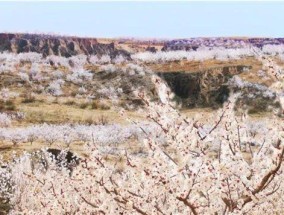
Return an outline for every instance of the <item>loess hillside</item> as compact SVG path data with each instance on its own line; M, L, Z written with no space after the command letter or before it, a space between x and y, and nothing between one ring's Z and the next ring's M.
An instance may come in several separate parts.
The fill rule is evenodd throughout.
M284 85L284 38L200 38L169 40L124 38L111 39L105 38L86 38L29 34L2 34L0 36L0 214L25 214L30 212L48 214L66 214L68 209L75 207L71 214L179 214L205 214L213 208L216 214L245 214L246 204L257 212L266 210L261 201L257 206L258 197L265 196L264 201L275 202L283 212L279 196L283 196L282 176L284 151L283 147ZM194 197L194 206L189 203L189 198Z
M119 113L123 108L133 120L144 121L145 117L138 112L145 104L137 95L137 91L144 91L154 101L158 99L158 94L152 81L155 74L161 77L171 89L174 95L172 99L184 115L192 116L196 113L206 114L215 111L223 105L231 93L238 92L242 94L237 103L237 109L246 110L253 116L266 116L277 111L278 116L282 116L282 107L271 88L277 80L261 57L260 53L269 54L272 60L276 62L280 70L284 63L284 52L283 39L257 38L201 38L176 40L140 39L127 38L123 39L84 38L49 35L19 34L0 34L0 110L3 122L0 126L19 128L47 123L52 125L71 124L91 125L106 124L129 124L129 120L125 120ZM5 145L12 143L4 139Z

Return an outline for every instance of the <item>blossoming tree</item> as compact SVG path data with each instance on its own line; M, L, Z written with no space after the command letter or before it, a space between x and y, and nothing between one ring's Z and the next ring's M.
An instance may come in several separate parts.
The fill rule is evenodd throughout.
M72 172L63 165L58 166L52 158L42 151L49 164L47 169L38 168L32 170L33 155L27 154L17 159L5 168L2 168L0 173L9 183L1 183L1 191L9 200L12 207L10 214L144 214L279 214L283 213L283 200L284 187L282 183L283 179L284 134L282 120L276 117L266 120L261 124L252 122L245 112L239 115L235 113L234 106L239 94L231 95L229 101L225 103L223 108L206 119L202 121L198 115L193 118L188 118L180 114L172 101L172 93L162 79L154 75L152 79L161 100L153 102L144 91L139 91L135 93L145 104L143 111L149 121L156 125L151 129L145 129L142 125L140 129L144 134L144 140L140 142L146 152L145 156L133 154L126 148L120 153L120 161L110 162L103 152L105 147L93 134L86 146L88 154ZM281 97L280 88L271 87ZM277 75L278 82L283 83L282 75ZM122 162L123 168L117 168ZM271 62L264 57L265 62ZM122 116L126 117L122 110Z

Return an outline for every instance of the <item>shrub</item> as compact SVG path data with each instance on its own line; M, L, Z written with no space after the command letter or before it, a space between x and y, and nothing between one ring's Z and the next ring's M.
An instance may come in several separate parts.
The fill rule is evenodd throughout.
M0 111L4 111L5 109L5 104L3 100L0 100Z
M109 124L109 120L106 116L102 115L100 116L99 116L95 124L100 125L105 125Z
M109 105L105 103L101 103L99 107L101 110L109 110L110 108L110 106Z
M49 85L46 90L47 90L48 93L54 96L59 96L63 94L63 93L61 88L64 83L64 81L60 79L59 79L55 81L54 81L51 83Z
M110 107L105 101L95 100L91 103L91 109L95 109L108 110L110 109Z
M99 102L96 100L94 100L91 104L91 109L98 109L99 107Z
M71 106L75 105L77 103L73 100L69 100L65 102L64 105Z
M91 125L95 124L95 120L90 116L91 117L88 117L80 121L81 124L87 125Z
M31 93L26 93L23 95L24 99L23 98L22 103L32 103L36 101L35 96Z
M86 109L87 108L89 104L86 102L82 103L78 106L82 109Z
M77 94L77 92L73 91L70 93L70 96L75 97Z
M0 109L2 108L3 111L14 111L16 110L16 106L13 100L8 100L4 102L2 100L2 103L0 105Z
M67 81L71 82L75 84L80 84L91 81L93 79L93 75L92 73L81 68L82 69L77 69L73 71L72 70L72 74L68 74L66 78L67 80Z

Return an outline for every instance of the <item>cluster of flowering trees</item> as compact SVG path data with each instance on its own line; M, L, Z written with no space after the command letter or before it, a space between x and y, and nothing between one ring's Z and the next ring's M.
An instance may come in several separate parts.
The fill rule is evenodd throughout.
M131 58L136 61L149 62L158 62L177 61L181 60L200 61L214 59L226 61L228 60L237 59L248 57L254 57L258 55L254 52L250 46L246 46L242 48L228 48L228 49L220 47L201 47L194 51L182 51L184 50L176 51L159 51L155 53L147 52L141 52L131 55ZM254 47L254 49L257 49L262 52L268 55L273 55L278 56L282 59L284 52L284 45L266 45L259 49Z
M79 55L68 58L52 55L45 58L40 54L31 52L29 53L22 53L18 54L10 53L0 53L0 74L7 72L12 71L14 67L19 65L23 63L28 63L44 65L48 66L63 67L71 69L74 68L81 68L87 64L98 65L111 64L109 63L119 64L131 61L137 63L141 61L144 62L161 62L181 60L183 59L200 61L214 59L222 60L239 59L245 57L256 56L255 54L249 46L246 46L242 48L233 48L211 47L199 47L195 52L194 50L188 51L159 51L155 53L147 52L143 52L133 53L131 56L131 60L126 59L120 55L113 59L112 59L107 55L100 56L94 55L91 56ZM284 51L284 45L265 45L259 50L268 55L277 55L282 58Z
M257 91L250 97L255 97L255 94L260 95L261 95L265 98L274 98L276 97L274 92L273 91L269 89L269 87L259 84L253 83L246 81L242 80L239 76L236 75L228 81L228 85L233 88L243 89L244 88L254 89Z
M0 131L0 141L5 142L11 142L15 144L20 144L28 143L32 144L35 142L43 142L50 146L56 143L64 143L68 146L74 142L85 142L95 141L100 143L103 145L113 145L118 144L124 142L128 139L133 136L140 139L142 138L143 134L139 127L144 127L144 130L153 129L154 127L150 125L144 125L140 123L135 126L124 126L113 124L115 125L89 125L91 126L83 125L50 125L46 124L38 125L34 125L26 127L12 128L7 127L11 124L11 118L6 114L1 114L0 117L1 126Z
M280 104L282 108L282 113L283 115L284 103L284 72L282 68L275 62L276 61L269 56L265 55L264 55L260 52L258 50L254 50L255 53L259 60L262 62L263 66L263 70L265 70L269 76L273 78L274 81L270 87L269 87L271 91L275 93L276 95L277 100Z
M172 101L173 94L164 82L154 74L152 80L160 97L160 101L152 101L144 91L137 90L136 94L145 104L143 111L149 121L153 123L155 127L149 127L133 122L143 135L139 142L146 153L142 156L133 153L126 148L118 154L119 159L111 161L105 156L105 146L102 139L111 136L118 142L125 141L121 136L121 131L117 132L111 127L100 134L100 130L88 132L85 146L88 154L73 171L71 175L68 169L49 160L49 168L45 171L32 169L30 154L26 154L10 163L7 168L0 169L0 175L10 183L2 183L0 187L3 194L8 199L12 208L9 214L144 214L282 214L284 199L283 173L284 139L283 124L281 119L274 117L254 123L245 112L237 116L234 111L234 106L239 94L233 94L221 110L205 119L198 115L193 118L188 118L180 114ZM258 53L264 64L264 69L277 80L269 89L281 100L283 93L283 73L270 58ZM58 132L68 139L73 134L72 127L62 129L56 128L47 132L50 136ZM80 131L87 131L88 127L83 127ZM122 110L122 116L127 117ZM127 138L130 135L127 130ZM48 130L47 127L41 130ZM83 139L83 135L78 138Z
M76 84L83 84L81 83L86 82L92 80L93 76L93 74L89 72L82 69L78 70L76 70L72 72L72 74L66 76L67 80L72 82Z
M276 55L281 58L283 54L283 45L265 45L262 49L246 47L235 49L227 49L219 47L201 47L194 51L159 51L155 53L147 52L142 52L131 54L131 60L125 60L121 55L112 60L109 55L97 56L91 56L79 55L68 58L57 56L49 56L45 58L40 54L36 53L23 53L19 54L7 53L0 53L0 74L5 73L11 73L20 78L22 82L18 85L25 84L32 86L32 91L36 93L46 93L55 96L63 96L66 91L64 80L78 86L73 89L78 91L80 96L93 94L93 91L100 90L85 86L93 81L94 74L87 70L87 66L92 66L99 71L110 72L123 72L132 75L145 75L145 69L144 64L150 62L158 62L179 61L183 59L200 61L212 59L224 60L237 59L248 57L258 57L257 52L263 52L270 55Z
M32 155L27 153L9 163L0 160L0 195L8 200L11 207L10 214L163 214L283 214L284 190L283 182L284 130L282 120L277 116L259 121L252 121L245 111L240 115L235 115L234 106L240 94L234 94L218 113L212 113L206 120L201 114L191 118L183 116L176 108L172 100L173 94L163 80L153 74L152 81L160 100L152 101L144 91L137 88L135 95L144 102L145 106L141 111L147 118L148 122L144 124L130 120L134 125L128 126L109 125L105 126L65 125L38 125L22 128L9 128L12 118L6 114L0 114L0 140L14 144L44 142L51 146L57 143L65 143L68 148L73 142L80 141L85 143L86 157L82 158L80 163L72 172L63 165L59 165L47 154L45 155L49 164L45 171L34 168ZM171 52L142 55L136 54L131 57L138 61L151 62L186 59L228 59L243 56L256 56L263 64L262 70L274 80L274 84L266 88L243 81L237 76L230 83L240 87L255 87L278 100L284 108L284 78L282 70L270 57L255 49L227 50L213 49L196 52ZM118 69L110 64L111 60L106 56L99 58L93 56L88 59L84 56L78 56L73 62L74 71L66 77L67 81L80 85L91 80L94 74L82 69L81 65L86 61L106 64L99 68L104 71L113 72ZM64 83L64 75L60 70L52 73L51 82L46 90L53 95L61 95L61 87ZM116 156L112 161L107 155L119 144L128 141L134 136L133 142L143 149L143 153L133 153L128 147L115 152ZM137 64L128 64L120 69L127 74L143 75L150 72ZM122 93L122 89L100 89L101 96L116 97L117 93ZM36 70L28 75L20 74L21 79L27 82L31 81L40 73ZM20 60L40 62L37 55L31 54L28 59L21 56ZM57 65L68 65L59 57L49 57ZM9 90L1 90L1 97L8 99ZM117 58L116 63L124 63L123 59ZM266 47L265 53L271 52L271 47ZM128 117L122 109L121 117ZM81 86L82 93L87 91Z
M284 52L284 45L265 45L264 47L263 45L262 51L266 54L272 55L276 55L283 54Z
M126 150L121 154L125 168L118 170L118 164L111 163L104 159L103 146L96 141L91 141L86 146L89 152L88 158L82 160L79 166L75 168L71 176L63 166L60 171L54 162L50 161L50 167L44 174L40 171L32 171L28 154L12 163L8 172L2 174L9 178L14 190L9 198L13 209L10 214L26 213L33 214L63 213L128 214L199 214L230 213L235 214L258 213L282 213L283 196L283 169L282 162L284 151L282 143L284 136L282 125L277 119L268 121L264 126L251 126L246 116L236 117L233 110L235 95L219 112L218 116L211 116L217 120L208 119L204 124L194 119L183 118L168 100L170 93L163 86L160 79L156 78L156 84L161 86L160 92L166 100L156 103L150 102L142 92L137 95L146 102L148 117L160 128L153 130L145 130L141 127L146 137L143 142L147 154L146 158L131 154ZM165 141L163 145L155 136L158 130L162 132Z
M31 86L34 93L45 93L54 96L63 96L67 90L64 90L67 82L76 85L75 89L78 90L79 95L89 95L95 93L91 90L90 92L91 87L86 87L86 85L93 86L93 81L94 73L86 69L86 65L93 65L99 70L107 73L122 72L131 75L144 75L145 71L143 67L135 64L127 63L120 67L116 65L124 62L121 56L112 60L106 55L100 57L96 56L91 56L79 55L68 58L57 56L50 56L43 58L40 54L34 53L23 53L18 55L10 53L2 53L0 56L0 74L6 74L13 75L13 82L19 86ZM9 88L3 88L0 93L4 95L4 90L9 91ZM107 90L100 86L100 89Z
M252 50L249 48L230 49L220 48L216 48L218 47L212 48L203 47L199 48L195 51L169 51L165 52L163 51L159 51L155 53L147 52L142 52L131 55L132 59L137 60L135 61L150 62L158 62L177 61L181 60L200 61L208 60L213 59L222 60L239 59L243 57L247 57L254 56L254 53L250 51Z

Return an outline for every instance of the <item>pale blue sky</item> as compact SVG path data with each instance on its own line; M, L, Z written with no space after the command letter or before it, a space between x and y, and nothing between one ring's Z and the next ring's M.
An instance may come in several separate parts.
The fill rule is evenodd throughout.
M124 37L177 38L227 36L253 36L284 37L284 2L272 2L267 2L9 2L0 2L0 32L32 32L57 33L71 35L101 37Z

